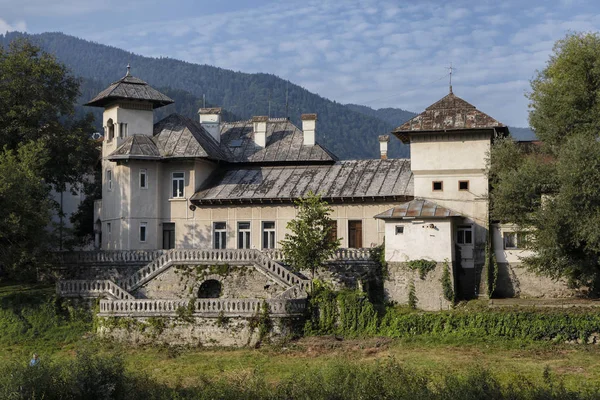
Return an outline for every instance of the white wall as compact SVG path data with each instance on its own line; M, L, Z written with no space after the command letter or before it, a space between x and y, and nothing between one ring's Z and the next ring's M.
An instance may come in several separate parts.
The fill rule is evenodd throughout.
M453 224L450 219L428 220L386 220L385 225L385 257L388 262L405 262L418 259L424 259L438 262L442 262L446 260L452 261L454 252L454 241ZM396 234L396 226L402 226L405 231L401 234Z
M504 232L516 232L516 227L509 225L503 225L495 224L491 226L492 233L493 247L497 263L506 263L517 264L521 263L521 258L531 256L535 253L531 250L511 249L504 249L504 240L503 236Z

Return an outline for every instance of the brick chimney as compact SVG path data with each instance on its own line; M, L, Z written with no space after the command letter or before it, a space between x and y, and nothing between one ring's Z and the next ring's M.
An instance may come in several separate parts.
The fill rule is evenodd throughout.
M254 116L252 119L255 145L258 147L264 148L266 145L266 136L268 116Z
M199 118L200 123L205 130L218 142L220 142L220 135L221 113L221 108L200 108L198 112Z
M389 135L381 135L377 138L379 139L380 149L380 158L385 161L388 157L387 158L388 143L390 139L389 140Z
M316 128L317 114L302 114L301 117L302 122L303 140L303 145L310 146L315 145Z

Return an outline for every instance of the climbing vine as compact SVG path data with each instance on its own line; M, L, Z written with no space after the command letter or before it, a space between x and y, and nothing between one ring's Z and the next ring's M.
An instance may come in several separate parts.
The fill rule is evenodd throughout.
M434 261L422 259L418 259L416 260L412 260L405 263L412 270L419 270L419 276L421 280L425 279L428 273L436 268L437 263Z
M385 258L385 242L380 245L375 247L372 249L370 258L377 266L379 270L380 275L383 280L387 279L389 275L388 270L388 264Z
M443 271L441 279L442 289L444 298L448 301L455 303L455 294L451 278L449 265L446 259L443 264Z
M377 331L378 316L376 311L366 294L360 291L345 290L341 291L335 291L326 283L316 280L309 301L309 317L305 324L304 330L306 335L315 335L336 334L351 337L370 335L375 335Z
M415 309L416 309L417 305L418 299L416 295L416 291L414 283L414 282L411 278L411 280L408 287L408 304L410 308Z
M488 276L488 294L491 299L495 291L497 283L498 275L498 267L494 251L491 244L491 240L488 239L485 251L485 260L486 268Z
M258 328L258 343L262 342L267 338L273 327L273 320L271 319L269 307L268 303L265 301L263 301L260 308L253 317L250 318L249 322L249 326L252 331Z

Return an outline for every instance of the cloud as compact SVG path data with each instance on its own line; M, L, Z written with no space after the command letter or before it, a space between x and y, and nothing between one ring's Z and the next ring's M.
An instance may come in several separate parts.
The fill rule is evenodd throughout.
M4 20L0 18L0 34L5 34L3 33L14 31L25 32L27 31L27 27L25 21L17 21L12 24L10 24Z
M498 3L492 0L482 0L475 5L467 0L403 2L388 0L291 0L284 2L265 0L262 5L225 12L203 13L203 7L186 17L170 11L151 20L143 12L127 23L103 20L71 32L88 39L134 51L145 55L176 57L190 62L205 63L234 70L273 73L336 101L360 103L375 107L399 107L419 112L448 92L447 66L452 62L456 69L453 79L454 92L508 125L524 126L527 122L527 99L523 96L536 69L544 68L554 42L570 30L600 30L600 12L580 0L560 1L550 4L541 0L508 0ZM114 0L102 2L81 2L74 0L59 0L50 8L41 0L26 0L23 7L25 16L45 9L54 15L83 15L122 6ZM129 0L128 7L168 7L162 1L147 5L139 0ZM10 25L0 19L0 29ZM7 2L0 0L0 8Z

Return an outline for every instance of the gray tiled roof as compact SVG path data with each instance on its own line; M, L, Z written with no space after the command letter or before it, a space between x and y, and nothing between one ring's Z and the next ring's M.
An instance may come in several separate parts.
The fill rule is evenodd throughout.
M305 195L310 191L320 194L325 200L333 202L347 200L377 201L394 199L405 200L413 196L413 177L410 167L410 160L402 159L378 160L347 160L328 165L286 166L270 166L235 168L217 172L202 189L192 196L191 201L198 204L240 203L261 202L268 201L287 202Z
M432 105L427 107L425 111L406 122L397 128L392 132L400 139L406 143L410 140L409 136L413 134L436 132L451 130L480 129L487 129L496 128L500 131L506 131L507 128L501 123L488 115L476 109L476 107L457 96L452 93L450 93Z
M311 146L303 146L303 131L284 118L269 119L267 123L267 135L265 148L256 147L254 143L253 126L252 121L228 122L224 123L221 128L221 147L228 148L232 155L231 162L292 162L303 161L332 162L338 159L332 153L317 143Z
M458 217L462 215L428 200L419 199L415 199L396 206L382 213L375 216L375 218L386 219L420 218L439 218Z
M152 102L154 108L158 108L173 103L173 100L152 87L142 80L127 74L126 76L115 82L101 92L93 99L84 105L102 107L113 101L118 99L133 100L142 100Z
M202 127L200 123L178 114L173 114L155 124L153 137L142 135L134 135L126 139L123 144L110 155L108 159L121 159L125 158L146 159L185 158L207 158L217 160L227 160L229 157L226 149L222 149L219 145Z

